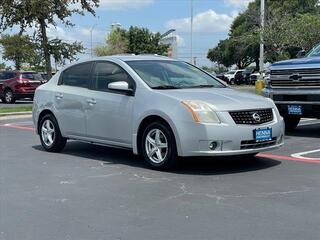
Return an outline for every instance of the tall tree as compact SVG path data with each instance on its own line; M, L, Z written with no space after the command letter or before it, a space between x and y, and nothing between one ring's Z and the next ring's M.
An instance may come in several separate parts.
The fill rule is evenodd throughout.
M6 69L6 64L2 62L1 64L0 62L0 70Z
M118 54L127 53L128 51L129 40L128 39L126 30L119 28L117 28L113 30L108 35L106 41L106 45L102 46L99 46L95 48L95 54L98 56L105 56Z
M18 70L21 69L22 64L25 63L30 63L30 59L36 54L36 46L33 42L31 38L29 36L25 35L16 34L11 36L7 34L5 34L1 36L0 43L3 47L4 51L3 52L3 59L11 61L13 61L16 69Z
M127 30L118 28L112 31L108 36L106 41L106 45L95 48L95 55L102 56L125 53L140 54L154 54L165 55L170 45L160 43L161 35L160 33L155 33L149 32L151 31L146 28L131 27Z
M320 20L318 0L266 0L266 25L263 33L265 42L266 58L267 61L275 61L294 57L299 49L303 48L307 50L316 43L320 41L319 28L319 22ZM224 56L223 64L231 65L236 63L239 67L239 58L256 63L256 68L259 69L259 45L260 41L259 37L260 33L260 0L256 0L249 4L247 9L236 17L231 26L228 38L225 42L230 43L235 43L223 48L218 44L215 48L210 49L208 53L208 58L213 61L219 61L218 57ZM236 54L230 54L234 46L236 47Z
M94 15L95 15L94 8L98 6L99 0L28 0L18 1L6 0L2 0L0 7L0 29L3 30L10 28L16 25L20 26L21 32L25 30L27 27L31 27L35 28L41 44L45 61L48 76L51 77L52 71L51 62L52 46L47 34L47 27L52 26L57 26L57 20L67 26L74 26L70 21L70 17L74 14L78 14L82 15L87 11ZM56 44L57 40L53 43Z
M154 33L150 32L151 31L146 28L142 28L136 27L131 26L127 32L129 43L128 49L128 53L139 54L155 54L164 55L166 54L169 47L169 45L160 43L161 35L158 31L158 33Z

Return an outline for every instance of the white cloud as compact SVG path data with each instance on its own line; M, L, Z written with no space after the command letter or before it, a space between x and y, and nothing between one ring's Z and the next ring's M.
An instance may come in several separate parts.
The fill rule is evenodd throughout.
M224 14L219 14L214 11L215 10L210 9L208 10L200 13L194 16L193 23L193 27L195 32L223 32L228 30L232 22L234 17ZM167 28L173 28L179 31L186 32L184 31L189 31L191 23L191 18L189 17L190 18L174 19L169 21L166 25Z
M186 43L185 45L185 41L184 38L177 34L176 33L177 42L177 46L180 47L185 47Z
M51 25L48 27L47 28L47 34L49 39L52 38L58 38L67 41L76 41L76 38L73 37L72 34L66 32L64 28L57 26L55 27Z
M144 7L151 4L155 0L100 0L100 8L104 9L105 10L115 10L132 9L136 9Z
M255 1L253 0L224 0L225 3L234 7L239 8L243 8L247 7L249 3Z

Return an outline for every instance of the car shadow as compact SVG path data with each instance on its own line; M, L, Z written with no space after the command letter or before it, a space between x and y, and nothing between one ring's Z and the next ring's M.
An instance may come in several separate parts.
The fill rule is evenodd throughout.
M178 166L171 173L179 174L198 175L219 175L239 173L243 172L256 171L274 167L282 163L281 162L273 159L255 157L246 159L238 157L217 157L213 158L193 157L186 158L180 158ZM83 158L101 161L105 165L126 165L131 167L149 169L148 165L144 161L141 156L134 155L131 150L119 149L75 141L71 141L70 140L61 154L65 154L78 157ZM45 151L40 144L32 147L40 151Z
M320 138L320 123L315 123L317 124L306 125L302 125L298 126L295 130L285 132L287 136L298 137L303 137L316 138Z

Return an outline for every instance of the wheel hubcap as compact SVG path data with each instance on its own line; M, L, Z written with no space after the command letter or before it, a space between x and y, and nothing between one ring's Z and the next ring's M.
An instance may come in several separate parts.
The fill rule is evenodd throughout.
M164 161L167 155L168 151L168 142L166 137L162 131L158 129L154 129L148 132L145 142L145 147L148 157L152 162L156 163L160 163Z
M53 123L48 119L44 121L42 125L41 130L42 139L46 146L50 147L53 143L55 139L55 131Z
M13 98L12 93L13 92L8 91L7 93L6 91L5 98L7 102L11 102L12 100L12 96Z

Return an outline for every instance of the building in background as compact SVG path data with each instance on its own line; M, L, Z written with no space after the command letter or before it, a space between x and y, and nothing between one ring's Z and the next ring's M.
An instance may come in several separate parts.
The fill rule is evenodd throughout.
M178 41L175 29L171 29L165 33L161 35L161 38L160 43L164 44L168 44L169 46L168 53L167 51L167 56L173 58L178 58Z
M112 23L111 26L111 31L114 30L123 28L121 27L123 26L119 23Z

